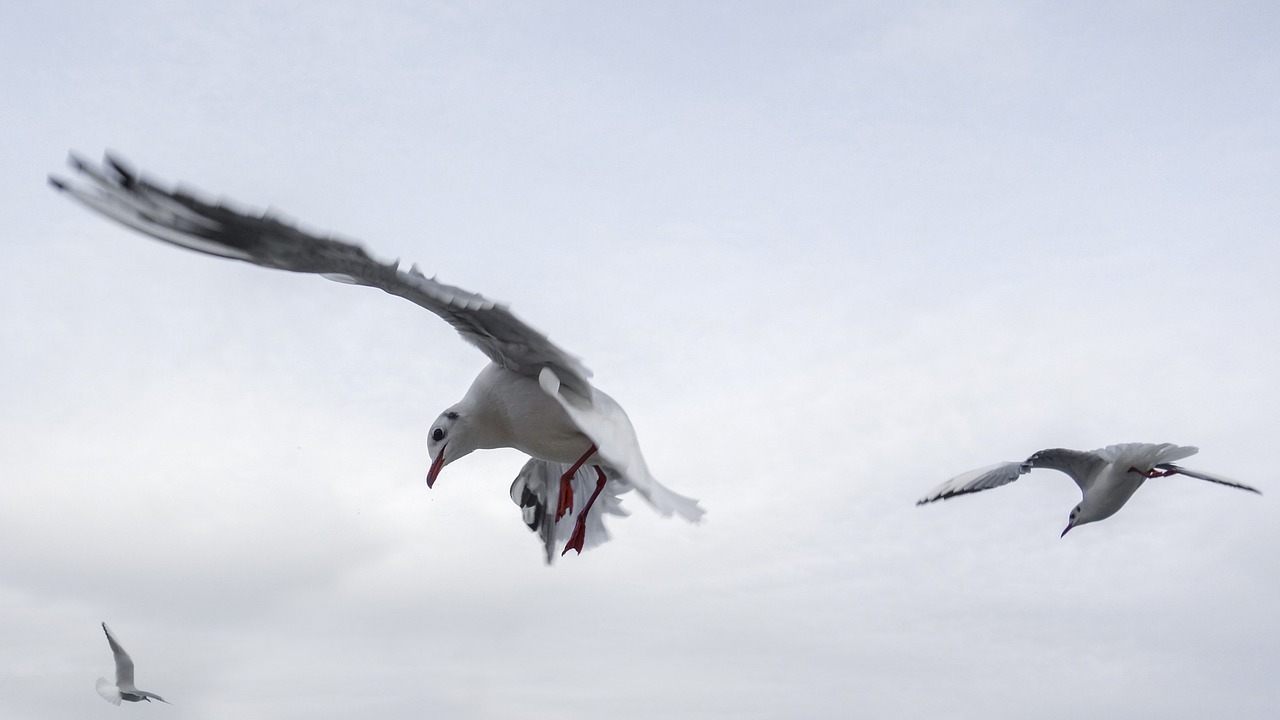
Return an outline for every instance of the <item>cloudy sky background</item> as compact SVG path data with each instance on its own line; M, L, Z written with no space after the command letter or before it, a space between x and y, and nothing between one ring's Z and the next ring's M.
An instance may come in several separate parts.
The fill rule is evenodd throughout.
M14 6L1 30L4 219L0 321L0 716L36 720L138 716L190 719L459 718L1110 717L1272 717L1280 671L1280 491L1273 456L1280 411L1280 58L1273 41L1280 14L1273 3L487 3L219 2L181 4L60 2ZM485 359L428 312L380 293L181 252L107 224L46 188L69 148L96 157L107 147L159 178L282 212L501 301L583 360L632 417L655 475L709 510L700 527L658 518L634 496L609 545L546 568L506 491L523 460L514 450L477 453L450 467L429 492L424 434L438 412L459 399ZM918 509L914 499L953 474L1051 446L1090 448L1129 440L1199 445L1188 464L1261 486L1263 498L1181 477L1150 482L1117 517L1058 537L1079 492L1064 476L1040 472L1002 490ZM103 619L136 659L139 685L175 703L115 709L95 696L93 681L112 672Z

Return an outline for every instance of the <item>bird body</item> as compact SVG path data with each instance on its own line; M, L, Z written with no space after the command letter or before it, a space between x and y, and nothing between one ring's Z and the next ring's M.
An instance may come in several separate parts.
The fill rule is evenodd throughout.
M468 418L466 427L471 449L488 449L511 447L539 459L557 463L573 463L589 449L593 441L578 428L561 405L542 389L537 380L491 363L481 370L461 401L445 411L444 415L456 412L460 418ZM446 454L445 465L462 456L458 449ZM459 442L456 428L452 442ZM594 390L597 396L604 395L600 390Z
M1172 463L1199 452L1197 448L1170 444L1125 443L1090 451L1055 448L1038 451L1022 462L999 463L962 474L940 485L920 499L918 505L980 491L1008 484L1034 469L1043 468L1058 470L1070 476L1081 490L1082 500L1070 513L1068 524L1062 535L1077 526L1109 518L1117 512L1148 479L1178 474L1259 493L1255 488L1216 475L1184 468Z
M480 372L461 401L443 412L428 433L428 451L434 459L427 481L432 486L442 468L475 450L512 447L546 463L568 465L593 458L609 478L620 481L619 492L635 489L663 516L676 514L694 523L704 514L696 501L673 492L653 478L641 453L635 432L625 412L608 394L592 387L589 399L558 383L553 373L545 368L536 380L491 363Z
M1082 499L1080 515L1075 524L1097 521L1111 517L1128 501L1147 479L1146 475L1133 472L1114 463L1109 463L1090 485L1090 490L1082 490Z

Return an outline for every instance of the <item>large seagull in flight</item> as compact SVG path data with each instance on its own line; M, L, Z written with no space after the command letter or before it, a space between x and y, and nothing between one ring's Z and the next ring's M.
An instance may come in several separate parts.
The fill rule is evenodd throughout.
M565 541L561 555L606 541L602 514L620 514L618 495L634 488L658 513L697 522L705 512L695 500L676 493L656 481L647 467L631 423L618 402L592 385L588 368L510 312L506 306L423 275L415 266L405 270L398 262L381 263L356 244L310 233L268 214L247 214L221 203L213 204L181 189L169 189L139 175L109 154L99 167L72 154L68 163L83 179L77 184L50 175L51 184L101 215L160 240L192 250L275 269L318 274L336 281L373 287L408 300L440 316L490 359L461 400L441 413L428 432L427 445L432 461L425 481L430 488L444 467L478 449L511 447L532 456L512 485L511 494L530 528L541 536L550 563L553 545Z

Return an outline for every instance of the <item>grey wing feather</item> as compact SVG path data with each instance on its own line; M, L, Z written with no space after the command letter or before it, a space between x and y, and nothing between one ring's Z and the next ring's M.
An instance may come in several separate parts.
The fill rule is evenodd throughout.
M531 458L521 470L510 488L510 497L521 509L523 521L530 530L537 533L543 544L546 563L550 565L554 560L555 533L550 520L547 499L547 487L551 481L549 464Z
M935 488L917 501L918 505L1002 486L1013 482L1022 474L1029 472L1030 468L1025 463L1005 462L977 469L957 476Z
M515 372L536 378L543 367L550 367L567 387L589 399L593 395L588 368L510 312L507 307L476 294L426 277L415 268L402 269L398 262L380 263L357 244L308 232L267 213L256 215L241 212L222 203L211 204L182 189L168 190L138 175L109 154L100 168L72 155L68 164L90 182L81 187L51 175L51 184L100 214L154 238L189 249L270 268L317 274L337 281L374 287L408 300L440 316L495 363Z
M1179 474L1207 481L1256 493L1262 495L1261 491L1251 486L1217 475L1201 471L1192 470L1170 463L1164 463L1156 466L1157 469L1169 471L1172 474Z
M1005 462L971 471L956 477L939 486L918 501L917 505L1007 485L1032 470L1041 468L1058 470L1068 475L1082 488L1091 482L1107 461L1095 453L1059 448L1037 451L1023 462Z
M1081 451L1063 448L1052 448L1036 452L1023 463L1028 469L1041 468L1057 470L1066 474L1083 490L1094 481L1108 461L1096 452L1090 451Z
M112 651L116 668L116 686L122 690L130 691L135 689L134 684L134 665L128 654L118 642L104 622L102 626Z

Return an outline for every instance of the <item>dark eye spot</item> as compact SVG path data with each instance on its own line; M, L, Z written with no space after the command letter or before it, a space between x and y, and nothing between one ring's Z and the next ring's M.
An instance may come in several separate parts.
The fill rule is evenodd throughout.
M431 436L433 441L439 442L444 438L445 434L444 430L441 428L435 428L433 431Z

